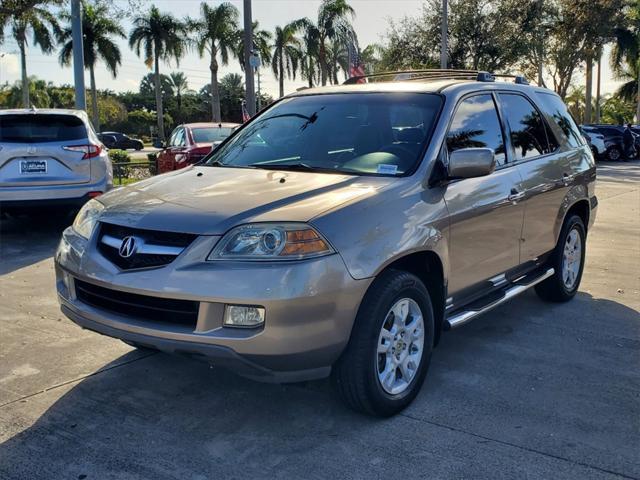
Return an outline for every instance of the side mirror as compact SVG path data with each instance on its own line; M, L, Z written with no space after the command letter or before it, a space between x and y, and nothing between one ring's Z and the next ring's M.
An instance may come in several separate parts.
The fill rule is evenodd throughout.
M153 143L153 147L161 149L166 148L166 144L160 140L159 139L155 139Z
M495 170L496 164L495 155L493 150L489 148L464 148L452 152L449 156L448 174L449 178L469 178L485 176L490 174Z

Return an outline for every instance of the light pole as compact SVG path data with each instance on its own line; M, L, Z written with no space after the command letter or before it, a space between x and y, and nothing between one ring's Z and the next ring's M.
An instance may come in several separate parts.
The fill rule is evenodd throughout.
M5 57L6 53L2 52L0 52L0 88L2 85L2 77L1 73L2 69L2 59Z
M82 26L82 16L80 0L71 0L72 32L73 61L75 92L75 108L81 110L86 110L85 86L84 81L84 64L83 49Z
M252 22L251 0L244 0L244 55L245 77L246 101L248 114L251 116L255 115L256 111L255 91L254 80L254 72L251 63L253 41Z
M447 68L448 58L447 46L448 40L448 0L442 0L442 8L441 31L441 41L440 62L440 66L443 70Z

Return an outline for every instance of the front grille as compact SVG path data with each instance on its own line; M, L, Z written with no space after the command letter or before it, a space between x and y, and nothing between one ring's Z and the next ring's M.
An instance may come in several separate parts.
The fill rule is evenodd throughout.
M129 293L103 287L75 279L74 284L77 298L82 302L96 308L141 320L188 326L195 329L197 321L199 303L195 301L171 299Z
M179 252L190 245L197 236L192 234L149 230L127 227L102 222L98 242L98 250L110 261L123 270L156 267L169 264L177 257L178 253L162 253L163 247L167 247L174 250L174 252ZM129 236L133 236L140 242L150 247L154 247L157 252L152 249L146 252L142 251L126 258L120 255L118 248L121 240ZM118 240L113 244L105 243L105 238Z

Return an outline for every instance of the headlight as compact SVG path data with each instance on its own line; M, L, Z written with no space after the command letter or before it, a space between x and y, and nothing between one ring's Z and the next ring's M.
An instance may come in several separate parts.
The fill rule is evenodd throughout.
M79 211L73 223L72 227L76 233L87 239L90 237L94 227L100 214L104 209L104 205L96 200L90 199Z
M334 251L315 229L308 225L297 223L279 224L263 223L261 224L250 224L237 227L226 234L209 255L208 260L283 260L296 260L310 258L334 253Z

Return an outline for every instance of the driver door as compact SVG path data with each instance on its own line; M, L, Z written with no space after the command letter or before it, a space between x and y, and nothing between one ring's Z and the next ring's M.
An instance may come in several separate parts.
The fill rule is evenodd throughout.
M165 173L176 169L176 156L184 147L184 136L185 132L183 127L177 127L172 133L167 146L162 150L158 156L158 167L159 173Z

